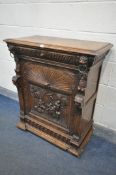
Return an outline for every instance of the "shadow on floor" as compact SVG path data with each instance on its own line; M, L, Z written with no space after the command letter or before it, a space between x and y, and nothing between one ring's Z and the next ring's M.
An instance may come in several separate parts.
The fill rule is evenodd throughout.
M4 96L0 95L0 175L116 175L116 145L100 137L93 135L89 143L86 147L85 151L80 158L77 158L47 142L44 140L28 132L22 131L16 128L16 124L18 120L19 108L18 102L12 100Z

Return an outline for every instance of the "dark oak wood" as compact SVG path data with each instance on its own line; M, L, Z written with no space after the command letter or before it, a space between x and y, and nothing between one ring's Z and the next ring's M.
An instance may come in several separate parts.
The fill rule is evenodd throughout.
M61 148L77 156L79 156L83 150L89 139L92 133L93 117L94 106L95 104L100 73L103 60L108 52L112 46L112 44L108 43L89 41L76 40L59 38L51 37L33 36L31 37L20 38L14 39L10 39L4 40L7 44L11 54L13 54L16 62L16 76L13 77L13 83L17 86L19 98L20 106L20 121L17 126L21 129L30 131L52 143Z

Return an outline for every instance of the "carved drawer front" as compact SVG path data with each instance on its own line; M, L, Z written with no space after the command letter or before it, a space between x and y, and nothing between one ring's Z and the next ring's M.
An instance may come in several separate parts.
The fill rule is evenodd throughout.
M23 74L23 78L25 86L24 90L25 96L27 95L26 104L27 102L28 109L28 113L34 114L40 117L44 118L62 126L66 128L68 128L69 124L71 105L71 94L72 94L75 87L74 85L75 81L75 75L72 73L66 70L58 69L51 67L41 65L32 63L25 63L22 70Z
M25 78L29 81L40 84L40 85L48 87L48 88L58 90L67 93L71 94L73 91L75 87L75 75L73 73L66 70L62 70L62 69L55 68L48 66L38 65L40 64L25 63L23 67L23 73L22 73L24 77Z

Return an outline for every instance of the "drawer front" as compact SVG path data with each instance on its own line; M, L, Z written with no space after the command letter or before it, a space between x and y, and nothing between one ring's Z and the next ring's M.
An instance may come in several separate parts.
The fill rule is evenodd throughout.
M24 86L25 100L27 112L28 115L30 113L37 114L35 115L51 121L66 128L70 127L69 126L70 121L70 117L72 106L71 108L73 90L75 89L75 84L76 78L75 80L76 75L71 72L66 70L58 69L55 68L29 62L24 64L22 70L22 74Z
M54 68L50 66L41 65L32 63L25 63L23 67L23 69L22 73L24 77L25 78L29 81L40 84L40 85L53 89L64 92L65 93L71 94L73 91L75 87L75 80L76 82L75 75L71 72L66 70L55 68Z

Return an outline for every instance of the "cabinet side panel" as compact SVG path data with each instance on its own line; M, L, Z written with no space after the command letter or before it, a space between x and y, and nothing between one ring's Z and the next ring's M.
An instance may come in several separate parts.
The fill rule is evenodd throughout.
M85 92L85 101L88 101L97 91L98 84L99 78L99 77L101 70L102 61L99 61L99 62L91 67L87 77L87 86Z

